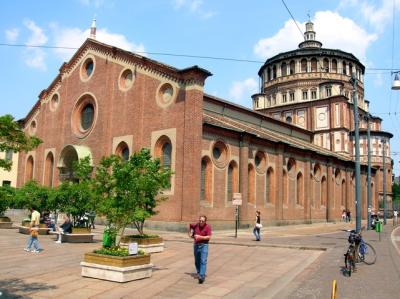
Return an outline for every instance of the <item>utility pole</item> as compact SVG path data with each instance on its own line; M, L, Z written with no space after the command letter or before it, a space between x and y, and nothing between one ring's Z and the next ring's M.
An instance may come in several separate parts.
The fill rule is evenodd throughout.
M370 117L368 114L367 119L367 132L368 160L367 185L367 206L368 214L367 225L367 229L370 230L371 228L371 212L372 208L371 199L371 152L370 123Z
M355 149L355 197L356 219L356 232L361 232L361 211L360 188L360 159L359 136L359 123L358 100L358 83L355 72L352 73L353 92L353 96L354 118L354 129L355 141L354 145Z
M385 147L386 143L386 139L382 139L383 146L382 147L382 153L383 171L383 198L384 216L384 225L386 225L387 221L387 215L386 196L386 174L385 155L385 151L386 151Z

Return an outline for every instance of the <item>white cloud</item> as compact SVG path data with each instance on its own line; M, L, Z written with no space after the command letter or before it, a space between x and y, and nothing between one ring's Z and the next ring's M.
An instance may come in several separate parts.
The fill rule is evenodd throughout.
M203 0L173 0L174 8L177 10L184 9L188 10L192 13L194 13L200 16L201 18L206 19L213 17L216 13L212 11L207 11L203 9Z
M25 58L25 62L28 66L42 70L46 70L46 66L45 59L46 55L45 51L39 48L28 48L24 54ZM32 20L28 20L23 23L31 33L25 45L32 45L39 46L43 45L47 43L48 39L43 30L43 29L38 26Z
M104 5L105 3L105 1L103 0L80 0L80 3L86 6L95 6L93 7L98 8Z
M357 11L359 11L366 21L372 26L379 32L383 32L384 29L387 24L392 21L393 11L393 4L395 4L396 11L400 11L400 0L384 0L380 1L382 5L376 5L370 1L364 0L342 0L339 5L339 8L345 9L349 9L349 7L356 7Z
M324 48L340 49L349 52L353 54L362 61L366 61L366 51L370 44L379 37L375 34L370 34L352 20L341 16L337 13L330 11L320 11L315 14L314 23L314 29L316 32L316 39L322 42ZM299 31L293 21L288 20L275 36L259 40L254 47L254 53L258 56L265 59L281 52L296 49L298 44L302 39ZM305 23L299 25L302 30L305 30Z
M6 36L6 40L11 43L17 42L15 41L18 39L19 33L19 29L15 28L11 28L13 29L9 29L5 31Z
M59 47L68 47L77 48L81 46L85 40L89 37L90 33L90 29L82 30L78 28L67 28L59 29L56 25L52 25L55 33L55 45ZM97 29L96 36L97 40L106 44L110 45L127 50L132 52L136 52L141 55L146 56L145 52L145 48L142 43L138 44L133 43L129 41L124 35L108 32L108 29ZM60 57L65 61L69 60L74 53L75 53L76 49L56 49L55 51L59 57Z
M235 101L240 103L242 99L243 104L244 103L248 103L248 101L251 95L257 92L258 84L256 79L252 78L248 78L242 81L235 81L233 82L229 92L230 97Z

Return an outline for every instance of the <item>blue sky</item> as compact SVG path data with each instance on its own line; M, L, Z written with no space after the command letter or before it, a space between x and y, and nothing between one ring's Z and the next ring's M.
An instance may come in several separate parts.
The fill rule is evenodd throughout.
M302 37L281 0L250 0L246 1L210 0L153 0L149 1L119 0L109 0L29 1L16 0L3 2L1 6L0 31L0 44L9 44L72 47L79 47L88 36L92 19L96 15L98 40L132 51L140 52L181 54L232 58L262 62L258 63L167 56L163 55L144 54L152 58L179 68L195 65L205 68L214 74L206 82L206 92L246 106L251 107L251 95L259 90L257 73L264 60L280 52L295 49ZM357 56L366 67L365 96L370 102L371 113L382 118L384 130L392 132L395 136L391 143L392 156L395 161L394 169L397 176L400 172L400 92L390 90L392 79L390 71L378 71L373 69L400 69L400 0L311 0L305 1L285 0L302 31L309 14L315 25L318 40L327 48L335 48L350 52ZM62 63L69 60L74 51L61 49L16 47L0 45L0 81L1 95L0 115L9 113L18 119L24 117L35 103L41 90L47 88L57 74Z

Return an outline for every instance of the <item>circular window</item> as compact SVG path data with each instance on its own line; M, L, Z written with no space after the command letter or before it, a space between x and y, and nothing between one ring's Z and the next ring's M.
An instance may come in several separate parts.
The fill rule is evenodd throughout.
M88 58L87 58L81 66L80 76L82 81L86 81L89 80L93 73L95 68L95 65L94 58L90 57Z
M132 70L128 69L126 69L122 71L122 72L119 79L119 86L121 90L127 90L133 85L134 79L133 73Z
M50 109L51 111L55 111L57 108L59 104L59 96L58 94L54 94L51 99L50 102Z
M212 149L212 154L213 160L216 166L222 168L226 165L228 156L228 149L225 143L221 141L217 141L214 145Z
M264 152L260 151L258 151L255 156L254 160L256 168L258 172L264 172L266 164L266 156Z
M320 113L318 116L318 117L320 121L324 121L326 118L326 117L325 113Z
M175 95L174 89L172 85L168 83L164 83L159 89L157 95L157 100L159 105L163 107L167 107L168 106L173 102Z
M73 110L71 123L73 131L77 137L82 138L88 135L94 127L97 116L96 102L92 96L88 95L84 95L77 101Z

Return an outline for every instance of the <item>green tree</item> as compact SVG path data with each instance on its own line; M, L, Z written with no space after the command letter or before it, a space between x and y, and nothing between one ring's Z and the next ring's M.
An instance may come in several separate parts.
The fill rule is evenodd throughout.
M0 189L0 215L3 215L5 211L9 208L12 203L12 199L13 199L15 194L15 190L13 187L9 186L1 186Z
M13 203L13 208L22 208L29 209L33 207L38 210L41 214L45 211L49 211L49 200L51 196L51 189L45 186L40 185L35 181L28 181L22 188L17 189L15 199Z
M39 138L26 136L20 125L17 123L11 115L0 116L0 151L5 152L9 151L13 151L14 153L24 151L28 151L38 146L42 142ZM10 170L12 166L12 162L5 159L0 159L0 169Z
M144 149L133 154L128 161L123 161L120 157L113 155L102 159L97 169L94 182L96 191L99 196L98 212L106 216L110 225L114 225L119 232L123 235L125 229L128 225L133 223L140 234L143 235L143 228L146 219L157 213L155 209L158 203L166 198L161 196L162 190L169 187L171 174L171 170L162 168L159 159L152 158L148 149Z

